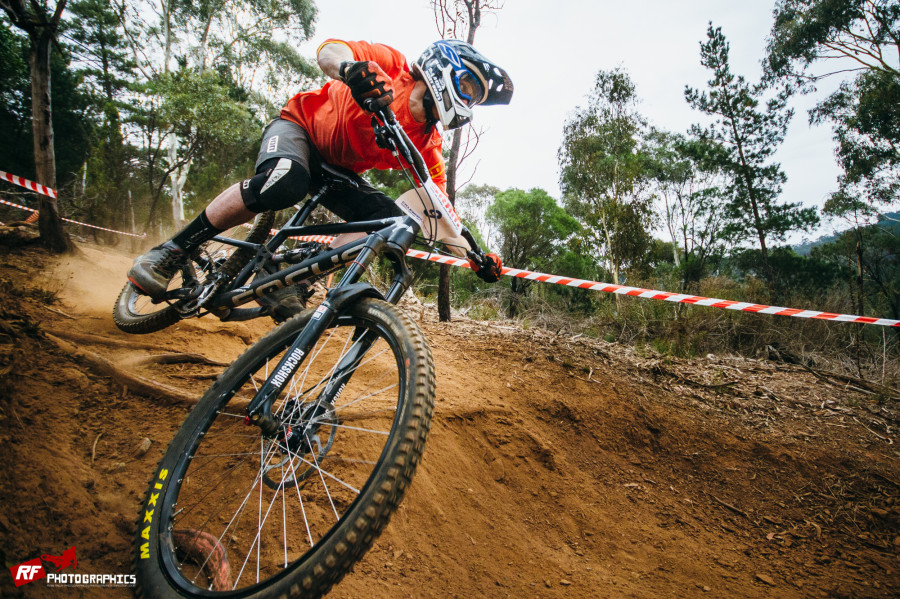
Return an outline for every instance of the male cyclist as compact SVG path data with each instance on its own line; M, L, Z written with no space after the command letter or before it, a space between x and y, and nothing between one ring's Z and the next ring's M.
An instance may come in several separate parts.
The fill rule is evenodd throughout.
M508 104L514 88L507 74L468 44L457 40L438 41L430 46L410 69L403 54L385 45L329 39L317 51L318 65L331 80L318 90L296 94L281 111L280 117L266 127L256 163L256 175L221 192L198 217L172 238L136 259L127 276L139 290L156 299L163 296L171 279L194 249L223 231L252 219L259 212L288 208L302 199L321 176L322 161L349 170L359 184L358 189L327 195L321 203L346 221L374 220L404 214L394 202L355 174L372 168L383 169L397 168L396 161L390 152L377 146L369 113L389 106L423 157L435 183L446 193L446 178L441 151L442 137L435 127L438 121L447 129L461 127L470 121L475 104ZM501 261L495 254L488 254L482 265L470 263L480 278L492 283L500 277Z

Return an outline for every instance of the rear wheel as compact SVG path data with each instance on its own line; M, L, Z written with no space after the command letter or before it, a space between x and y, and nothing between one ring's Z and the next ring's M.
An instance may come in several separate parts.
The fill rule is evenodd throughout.
M245 408L314 313L308 310L272 331L232 364L192 411L160 463L140 512L136 545L136 569L139 594L148 597L318 597L327 592L369 548L402 498L421 457L433 410L434 369L430 350L419 328L394 306L379 300L365 299L355 304L326 331L308 354L275 403L273 413L280 422L278 433L267 439L257 427L245 425Z
M117 326L123 331L134 334L144 334L159 331L179 321L181 317L176 308L167 303L153 303L151 299L137 290L135 286L128 281L116 300L113 312L113 318ZM236 276L247 262L256 254L250 248L241 248L214 241L202 245L192 256L190 260L173 279L169 286L170 290L185 286L187 281L192 285L204 282L214 271L223 273L229 278ZM251 243L262 243L269 234L274 218L274 212L260 213L255 220L244 240ZM247 230L242 225L227 232L223 236L241 240L243 232Z

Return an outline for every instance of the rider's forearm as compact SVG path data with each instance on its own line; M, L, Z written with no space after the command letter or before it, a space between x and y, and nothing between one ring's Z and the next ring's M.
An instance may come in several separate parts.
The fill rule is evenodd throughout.
M478 254L484 253L478 245L473 236L464 225L459 237L451 239L444 240L446 249L451 253L461 258L467 257L468 252L474 252Z
M340 79L340 74L339 69L342 62L354 60L353 52L346 44L336 41L331 42L327 42L320 47L317 56L317 62L324 74L333 79Z

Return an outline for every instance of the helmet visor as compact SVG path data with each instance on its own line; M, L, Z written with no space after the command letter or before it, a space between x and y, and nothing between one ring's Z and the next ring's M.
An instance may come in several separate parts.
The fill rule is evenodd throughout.
M455 78L455 85L458 96L465 102L469 108L481 102L484 97L484 90L479 80L473 74L466 70L459 73Z

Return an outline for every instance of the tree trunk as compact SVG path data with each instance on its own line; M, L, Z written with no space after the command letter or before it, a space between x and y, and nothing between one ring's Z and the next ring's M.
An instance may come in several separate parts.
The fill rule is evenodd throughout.
M461 129L456 129L453 134L450 155L446 166L447 178L447 192L450 203L455 206L456 184L456 179L461 141ZM441 265L439 271L438 294L438 313L440 322L447 322L451 321L450 298L450 269L448 265ZM463 0L468 15L467 24L466 42L470 44L474 43L475 34L481 22L482 4L481 0Z
M51 106L50 83L50 54L53 35L48 27L37 28L30 36L31 40L29 59L31 75L33 143L37 182L52 189L56 189L56 172ZM39 227L41 242L54 253L63 253L73 250L72 243L60 220L56 198L39 195Z
M450 152L446 168L447 176L447 192L450 203L455 206L457 169L459 153L461 145L461 129L456 129L453 134ZM439 271L438 294L438 312L440 322L450 322L451 318L450 295L450 265L441 265Z
M755 227L759 242L771 298L773 302L778 299L775 287L775 274L769 260L765 231L762 226L762 221L760 216L754 183L749 173L749 165L744 153L742 139L739 134L735 120L732 115L730 122L733 135L739 154L741 169L740 175L744 180L751 207Z
M441 264L439 268L438 293L438 313L440 322L451 322L450 289L450 266L446 264Z
M863 263L862 240L859 234L859 229L857 229L857 241L855 249L856 257L856 282L858 293L858 299L856 307L857 314L864 315L864 302L863 287L864 283L863 272Z
M175 230L179 230L184 226L185 222L184 204L183 203L184 195L183 191L191 165L190 160L184 164L173 169L169 176L169 181L171 193L171 202L173 223ZM170 168L178 163L178 147L179 137L172 132L169 142L167 154L167 160Z

